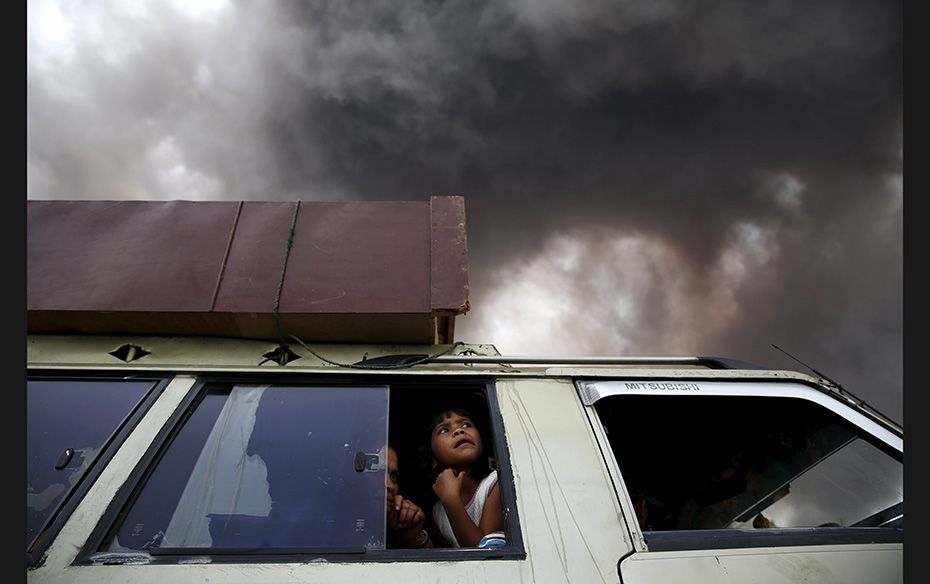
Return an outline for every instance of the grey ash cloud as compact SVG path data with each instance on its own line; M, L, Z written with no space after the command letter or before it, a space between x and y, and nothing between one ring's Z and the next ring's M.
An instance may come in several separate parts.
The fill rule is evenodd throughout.
M215 1L195 3L28 3L27 194L29 198L249 200L423 199L431 194L465 194L468 216L473 311L460 319L458 336L467 341L496 343L503 352L578 354L721 354L776 367L796 367L768 344L788 349L899 420L902 415L902 4L888 1L754 2L465 1L261 3Z

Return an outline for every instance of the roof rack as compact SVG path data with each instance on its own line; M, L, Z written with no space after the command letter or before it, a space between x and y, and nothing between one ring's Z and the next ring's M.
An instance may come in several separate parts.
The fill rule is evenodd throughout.
M689 365L702 366L713 369L765 369L754 364L733 359L709 356L677 357L644 356L638 357L579 357L557 356L492 356L470 355L446 355L429 360L434 363L495 364L526 365L535 364L594 365Z

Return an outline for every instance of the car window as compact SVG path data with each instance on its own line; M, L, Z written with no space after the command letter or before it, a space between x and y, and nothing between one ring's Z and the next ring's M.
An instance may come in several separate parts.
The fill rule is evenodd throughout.
M88 379L31 379L27 381L27 433L26 542L27 551L35 547L73 491L80 485L97 461L102 451L133 411L158 382L157 380Z
M304 562L311 558L342 562L398 560L408 561L471 560L525 557L515 502L514 487L495 388L485 380L386 377L375 382L366 379L277 381L212 377L199 380L140 458L74 560L79 565L118 564L174 564L210 557L222 562ZM482 437L483 451L475 467L500 487L504 529L466 553L444 545L433 516L438 500L432 488L437 474L428 454L432 431L431 420L451 405L469 410ZM409 511L423 524L405 527L388 521L387 501L395 502L400 493Z
M383 549L385 541L384 504L388 390L387 386L331 387L291 385L234 384L209 386L194 411L164 452L104 548L112 552L182 549L303 548L342 550Z
M901 455L828 409L804 399L761 396L705 396L679 395L612 395L599 399L594 407L602 423L642 531L649 542L649 533L686 530L808 528L903 528L903 468Z

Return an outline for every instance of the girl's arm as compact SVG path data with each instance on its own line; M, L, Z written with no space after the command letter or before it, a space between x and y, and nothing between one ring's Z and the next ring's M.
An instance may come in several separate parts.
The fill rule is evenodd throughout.
M442 502L454 533L460 547L476 547L480 540L485 534L482 532L480 527L476 525L468 515L463 504L460 499Z
M486 500L479 526L482 533L481 537L496 531L504 532L503 510L502 501L499 487L499 483L495 483L491 489Z
M496 483L490 491L478 526L468 515L460 496L461 484L464 478L464 472L457 475L450 469L445 469L437 479L434 489L445 510L454 534L461 547L476 547L482 538L491 531L503 531L502 508L499 489Z

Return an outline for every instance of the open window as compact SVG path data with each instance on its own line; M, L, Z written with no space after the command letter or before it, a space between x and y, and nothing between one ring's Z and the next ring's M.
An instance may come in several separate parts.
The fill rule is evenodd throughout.
M401 493L429 512L432 493L421 472L420 435L428 414L441 403L459 403L474 410L476 419L488 431L486 443L490 465L499 465L500 423L484 382L430 382L368 377L354 381L206 380L200 383L148 452L113 502L76 561L83 564L136 562L175 563L194 556L209 556L218 561L297 561L319 556L331 561L378 561L402 559L433 559L458 552L450 549L410 550L396 544L386 523L386 494L389 442L400 455ZM523 551L512 545L504 550L470 550L469 558L507 557ZM506 497L513 509L512 478L507 474ZM515 526L515 508L509 516Z
M432 533L436 526L431 524L433 509L438 502L431 487L438 471L432 468L432 458L429 446L433 417L446 410L456 409L466 413L474 423L483 443L482 454L474 471L479 478L488 477L492 472L502 487L496 435L500 433L500 427L495 427L487 394L486 383L446 383L441 385L406 382L393 384L391 396L391 444L398 453L399 486L401 494L421 507L427 516L427 527ZM402 550L403 545L389 538L392 546Z
M643 382L585 382L581 390L595 410L605 432L643 536L650 550L901 541L903 526L903 440L814 389L791 384Z

